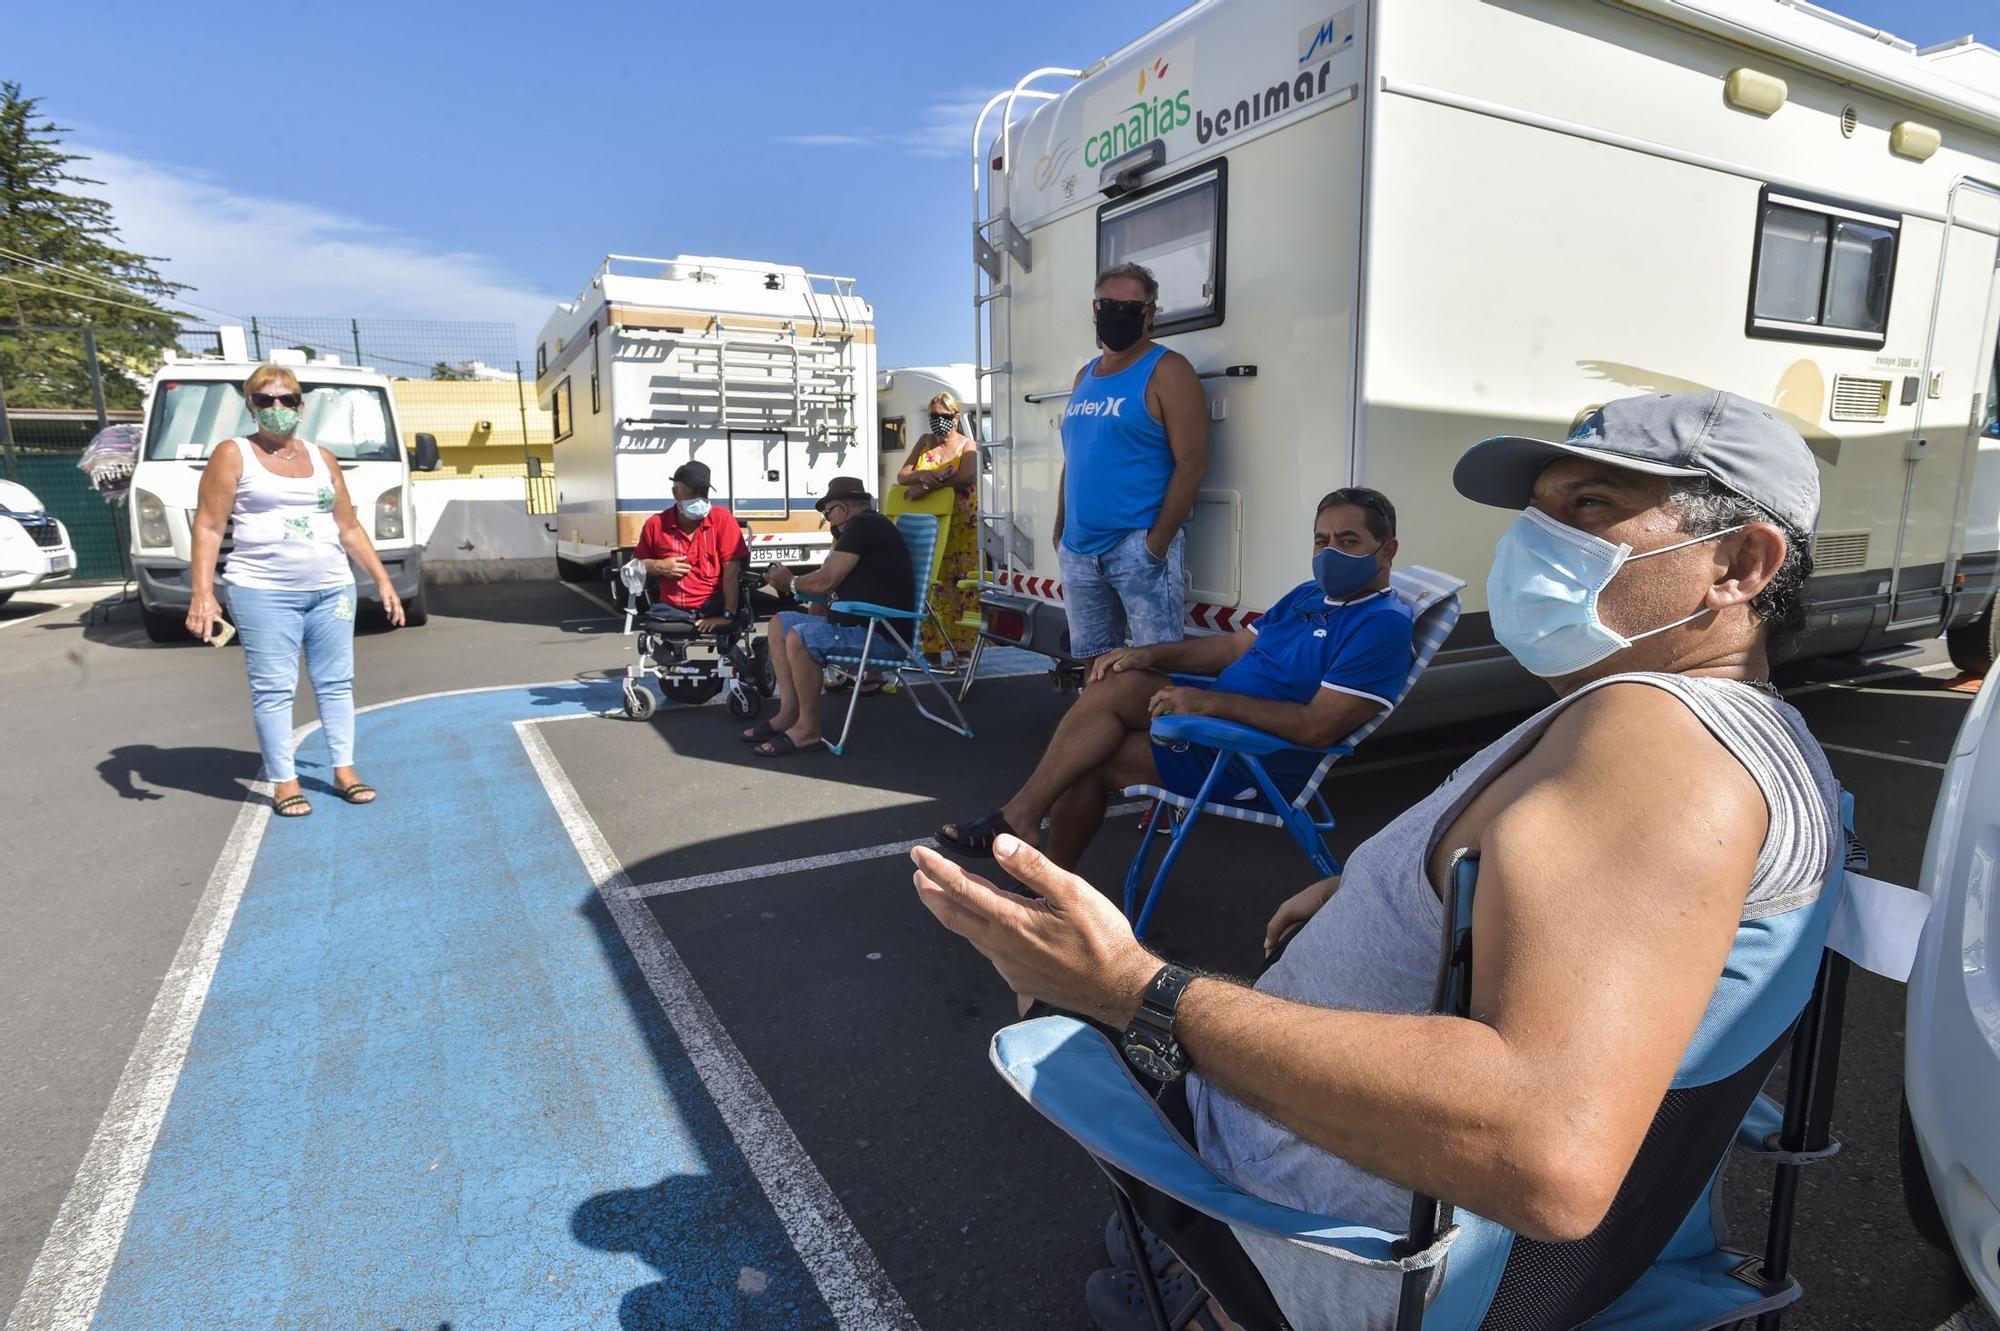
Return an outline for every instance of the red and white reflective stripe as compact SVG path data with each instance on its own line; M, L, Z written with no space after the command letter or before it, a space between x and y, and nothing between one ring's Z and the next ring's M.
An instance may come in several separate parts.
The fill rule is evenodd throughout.
M1196 627L1218 632L1232 632L1261 619L1261 612L1231 607L1220 607L1195 601L1188 606L1187 620ZM1064 598L1062 584L1058 581L1013 573L1001 575L1000 584L1031 597L1060 605Z
M824 533L753 533L750 538L751 544L776 544L799 545L830 544L830 537Z

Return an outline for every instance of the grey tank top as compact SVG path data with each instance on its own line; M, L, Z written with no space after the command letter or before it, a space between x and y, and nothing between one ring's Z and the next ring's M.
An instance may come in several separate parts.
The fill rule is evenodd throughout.
M1427 862L1453 821L1483 787L1533 745L1558 712L1594 690L1623 681L1663 688L1684 703L1747 770L1765 796L1770 819L1743 911L1746 920L1796 909L1817 898L1839 832L1839 793L1824 755L1796 710L1771 693L1735 681L1639 672L1605 678L1549 706L1467 760L1437 790L1357 848L1346 863L1339 888L1324 907L1295 935L1281 959L1256 984L1259 990L1317 1006L1376 1012L1418 1013L1430 1011L1442 930L1442 904L1428 877ZM1313 1145L1196 1076L1189 1077L1188 1091L1201 1158L1246 1192L1309 1212L1334 1214L1393 1232L1403 1232L1408 1222L1411 1193ZM1393 1326L1398 1283L1395 1273L1340 1260L1250 1231L1237 1231L1295 1328L1387 1328Z

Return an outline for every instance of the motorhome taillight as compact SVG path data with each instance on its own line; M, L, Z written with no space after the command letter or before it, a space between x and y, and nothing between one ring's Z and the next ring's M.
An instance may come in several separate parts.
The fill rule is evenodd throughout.
M991 637L1011 642L1022 642L1026 635L1026 618L1020 610L1004 607L988 606L983 608L986 631Z

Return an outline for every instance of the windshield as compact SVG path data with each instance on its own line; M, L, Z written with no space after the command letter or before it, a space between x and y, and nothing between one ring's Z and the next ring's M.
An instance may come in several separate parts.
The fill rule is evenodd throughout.
M145 439L145 457L150 460L204 461L218 443L254 432L256 427L245 405L239 383L212 381L165 381L159 385ZM325 448L341 461L395 461L401 454L391 434L386 394L378 387L362 385L316 385L305 381L298 437Z

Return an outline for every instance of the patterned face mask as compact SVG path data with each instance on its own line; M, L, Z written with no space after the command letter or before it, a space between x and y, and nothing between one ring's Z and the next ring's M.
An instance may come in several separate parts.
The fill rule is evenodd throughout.
M952 415L933 412L929 416L930 433L940 437L948 437L954 432L956 425L956 417Z
M297 429L301 414L295 409L278 406L257 409L255 414L258 425L263 432L274 437L290 436Z

